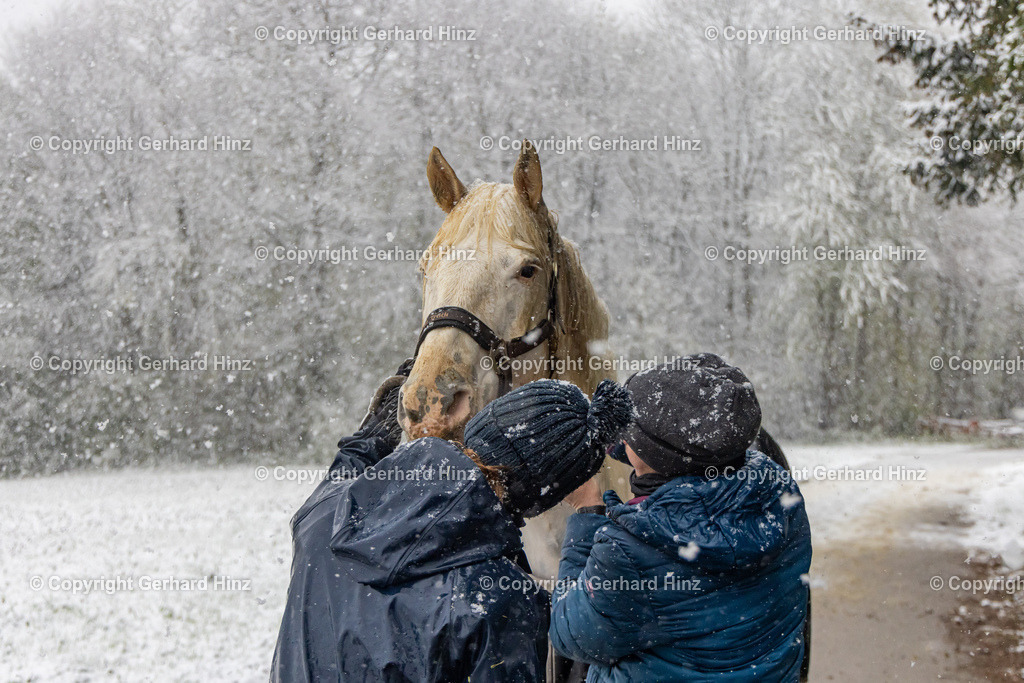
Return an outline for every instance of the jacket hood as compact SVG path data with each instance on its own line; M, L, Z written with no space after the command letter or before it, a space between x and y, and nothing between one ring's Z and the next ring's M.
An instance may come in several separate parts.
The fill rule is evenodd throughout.
M500 556L513 557L522 547L520 531L513 518L504 508L478 468L454 443L429 436L407 443L366 471L354 481L340 501L334 517L331 548L340 564L357 582L377 587L392 586Z
M737 471L711 479L693 476L678 477L661 487L640 504L626 505L612 492L605 494L608 516L633 535L674 558L697 562L708 571L725 571L767 564L782 552L787 542L790 510L803 502L797 486L788 472L757 451L748 451L745 465Z

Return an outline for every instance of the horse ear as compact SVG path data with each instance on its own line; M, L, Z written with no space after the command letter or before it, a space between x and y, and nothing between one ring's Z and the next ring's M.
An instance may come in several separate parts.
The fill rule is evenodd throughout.
M445 213L449 213L467 191L437 147L435 145L430 152L427 167L427 176L430 188L437 204Z
M513 174L513 184L519 194L533 211L537 211L542 201L542 177L539 157L532 143L524 139L521 152L515 166Z

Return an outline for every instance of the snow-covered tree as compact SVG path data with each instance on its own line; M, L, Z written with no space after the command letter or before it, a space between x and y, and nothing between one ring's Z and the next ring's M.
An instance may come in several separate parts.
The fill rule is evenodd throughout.
M1024 181L1024 13L1018 0L929 0L936 21L955 30L954 37L897 33L885 43L884 61L910 64L915 71L916 84L927 96L911 105L910 122L924 133L920 155L907 164L912 179L931 190L939 202L962 201L971 206L1004 193L1015 199Z

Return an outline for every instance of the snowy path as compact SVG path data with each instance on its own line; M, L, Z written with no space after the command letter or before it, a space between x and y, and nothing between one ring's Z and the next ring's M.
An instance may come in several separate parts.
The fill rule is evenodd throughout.
M812 681L968 681L951 646L944 618L958 609L959 593L948 585L955 577L970 576L967 549L982 548L1020 562L1024 509L1024 450L991 450L963 445L845 445L836 447L791 448L787 451L797 472L807 467L812 478L802 483L814 536L814 559L811 572L815 606ZM937 591L932 584L936 576L944 582Z
M897 514L885 528L903 541L951 548L964 546L985 548L1020 558L1020 543L1024 520L1024 449L988 449L969 445L935 444L851 445L802 447L787 447L787 454L797 476L808 475L800 484L805 496L816 542L867 541L879 532L877 515L881 512ZM927 515L915 520L913 512L935 507L959 509L970 525L957 534L937 524ZM862 478L877 475L880 480Z
M141 471L75 475L0 483L0 681L174 680L179 681L233 681L266 680L291 560L287 521L313 485L257 478L254 466L220 469ZM1024 452L953 446L855 446L788 448L791 461L798 470L807 466L811 480L802 482L813 527L816 558L812 573L820 614L816 615L818 680L886 680L851 673L852 664L878 657L856 638L867 622L877 634L912 632L918 620L906 616L930 608L916 603L953 599L951 592L931 592L926 585L941 561L971 537L989 546L1001 544L1024 521ZM907 548L914 553L895 557L905 583L918 593L897 609L870 606L892 592L875 585L875 593L858 588L852 579L889 570L884 563ZM881 464L925 470L925 481L818 481L812 477L846 467L869 471ZM913 676L927 669L927 651L916 660L888 662L901 680L932 680ZM94 586L91 594L73 593L73 579L120 579L120 585ZM951 507L983 519L978 528L964 527L948 512ZM923 650L934 649L935 632L923 636ZM177 585L151 585L156 580L177 580Z

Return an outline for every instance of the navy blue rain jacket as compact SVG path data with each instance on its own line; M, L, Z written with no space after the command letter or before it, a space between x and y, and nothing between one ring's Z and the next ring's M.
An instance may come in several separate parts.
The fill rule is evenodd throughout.
M592 664L587 682L642 683L708 681L723 683L798 681L804 646L802 634L808 597L806 578L811 559L810 529L798 486L783 469L759 452L749 450L745 466L732 474L711 479L690 476L675 478L638 504L623 504L612 491L605 494L608 518L594 514L575 514L570 518L553 603L550 636L555 649L567 657Z
M513 560L522 550L519 527L503 508L477 467L452 443L436 438L420 439L399 447L392 455L383 439L344 439L328 476L292 519L294 551L288 596L272 668L272 681L411 682L457 681L533 683L544 679L550 599Z

